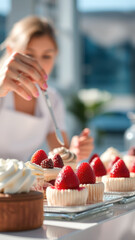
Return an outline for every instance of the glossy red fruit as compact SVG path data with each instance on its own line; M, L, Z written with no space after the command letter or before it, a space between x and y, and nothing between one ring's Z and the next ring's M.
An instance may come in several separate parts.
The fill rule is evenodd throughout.
M121 157L117 156L110 162L108 169L108 171L109 173L112 167L120 158Z
M130 172L131 172L135 173L135 161L130 168Z
M38 150L33 154L31 158L31 162L36 164L39 165L40 165L42 161L48 157L44 150L40 149Z
M64 166L61 170L57 177L55 182L55 186L56 188L61 190L62 189L78 189L79 187L79 180L77 176L73 170L70 166Z
M103 176L107 174L107 173L106 169L104 165L100 159L101 158L97 157L94 159L93 160L90 164L95 173L96 177Z
M76 173L79 179L81 185L82 184L94 184L96 180L95 174L93 170L89 164L90 163L84 162L82 163L81 163L77 169Z
M129 177L130 177L130 175L129 171L127 167L122 159L119 159L115 164L114 162L114 166L113 164L111 171L110 169L110 177L117 178L126 177L124 178Z
M54 158L53 156L53 161L54 167L61 168L64 166L63 160L62 159L60 155L59 154L55 154Z
M52 169L54 167L52 159L48 158L47 158L43 160L40 165L41 165L42 168L47 168L50 169L48 168Z
M96 154L93 154L89 160L89 163L91 163L94 158L99 157L99 155L95 153Z

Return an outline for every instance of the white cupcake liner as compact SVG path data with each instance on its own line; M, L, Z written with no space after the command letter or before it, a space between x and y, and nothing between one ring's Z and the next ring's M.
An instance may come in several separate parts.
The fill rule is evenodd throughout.
M93 184L80 184L80 187L86 187L88 190L88 194L87 203L94 203L103 201L104 188L104 184L101 182Z
M129 177L131 178L113 178L108 176L104 176L103 175L102 180L105 185L105 190L106 192L110 191L114 191L118 192L117 191L121 192L134 191L135 189L135 178Z
M46 194L49 207L50 206L70 206L81 205L85 205L87 200L88 194L88 190L85 188L79 189L65 189L59 190L55 188L49 187L46 190Z

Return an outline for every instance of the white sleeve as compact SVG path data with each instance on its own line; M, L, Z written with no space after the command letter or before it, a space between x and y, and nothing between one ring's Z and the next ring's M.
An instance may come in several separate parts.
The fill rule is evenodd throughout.
M50 97L51 102L53 110L56 120L57 124L60 129L65 131L66 130L65 121L65 108L64 103L62 98L56 90L51 90L53 91L49 92L48 93ZM52 121L50 121L50 129L49 127L48 132L53 132L54 130L54 125Z

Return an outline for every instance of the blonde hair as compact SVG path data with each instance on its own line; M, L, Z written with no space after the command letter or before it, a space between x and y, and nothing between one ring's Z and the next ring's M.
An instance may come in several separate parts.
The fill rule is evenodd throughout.
M5 52L1 60L1 62L6 59L8 54L7 55L6 47L9 46L11 47L13 51L20 51L18 50L24 51L26 48L28 44L33 37L39 37L44 35L49 36L53 43L57 51L58 47L56 39L56 34L53 26L52 23L45 18L41 18L36 16L30 16L25 18L24 18L18 22L14 24L14 25L11 31L8 36L5 40L0 46L0 49L3 50L4 48Z

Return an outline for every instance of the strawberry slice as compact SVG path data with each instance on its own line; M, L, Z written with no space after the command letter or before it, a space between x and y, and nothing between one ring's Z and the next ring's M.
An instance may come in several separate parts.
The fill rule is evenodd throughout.
M65 165L64 164L62 159L60 155L59 154L55 154L52 160L53 160L54 167L61 168Z
M92 162L94 158L99 157L99 155L95 153L95 154L92 155L88 162L91 163Z
M94 184L96 180L94 171L93 170L89 164L90 163L84 162L82 163L81 163L77 169L77 172L76 173L78 177L81 184Z
M101 158L98 157L94 158L90 164L95 173L96 177L103 176L107 174L106 168L105 167L103 163L100 159Z
M110 169L110 177L115 178L120 178L124 177L126 178L130 177L130 175L129 171L127 167L122 159L119 159L115 164L114 162L114 166L113 164L111 171Z
M40 165L42 161L48 157L44 150L40 149L38 150L33 154L31 158L31 162L36 164L39 165Z
M56 179L55 183L55 187L60 190L63 189L79 189L79 180L77 176L73 170L70 166L64 166L61 170Z

